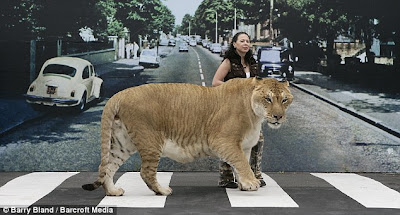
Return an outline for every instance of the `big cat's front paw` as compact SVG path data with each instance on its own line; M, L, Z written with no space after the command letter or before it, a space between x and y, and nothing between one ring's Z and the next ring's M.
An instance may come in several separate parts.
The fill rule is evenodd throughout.
M160 187L158 191L155 191L156 195L160 195L167 196L172 194L172 189L169 187Z
M247 180L243 180L239 182L239 189L243 191L257 191L260 186L260 181L254 177L253 179Z
M106 195L109 196L121 196L126 192L121 188L115 188L115 189L107 191L106 190Z

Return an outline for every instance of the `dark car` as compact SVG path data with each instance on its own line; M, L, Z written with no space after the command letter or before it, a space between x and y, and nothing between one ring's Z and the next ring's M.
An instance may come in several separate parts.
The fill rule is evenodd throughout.
M257 55L259 74L262 77L270 77L280 79L293 80L294 76L293 59L292 53L290 48L284 47L273 46L269 47L263 47L259 49Z

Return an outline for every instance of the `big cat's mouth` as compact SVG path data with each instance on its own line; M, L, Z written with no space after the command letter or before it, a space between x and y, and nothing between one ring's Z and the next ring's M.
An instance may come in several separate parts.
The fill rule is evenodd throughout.
M272 128L279 128L281 125L281 123L277 122L268 122L268 126Z

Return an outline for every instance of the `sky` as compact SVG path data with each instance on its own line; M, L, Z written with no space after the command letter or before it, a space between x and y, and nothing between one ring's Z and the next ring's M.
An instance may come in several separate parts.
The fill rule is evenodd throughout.
M170 9L172 13L175 17L175 25L181 25L182 19L185 14L189 14L193 16L197 8L201 3L204 0L164 0L163 3L165 5Z

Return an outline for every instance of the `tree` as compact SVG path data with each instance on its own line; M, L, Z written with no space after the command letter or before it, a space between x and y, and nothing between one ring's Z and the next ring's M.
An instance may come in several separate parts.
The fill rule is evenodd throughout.
M197 9L193 18L193 30L199 34L203 33L209 37L214 39L215 31L215 12L219 13L218 14L218 30L217 28L218 35L222 35L224 30L228 29L232 29L232 27L234 12L233 4L231 1L217 0L204 0Z
M115 17L117 10L116 6L116 2L113 1L115 0L102 0L97 3L97 6L101 12L104 17L106 17L107 23L107 30L100 33L103 37L108 36L117 36L121 37L124 36L124 27L122 22Z
M39 34L43 38L57 38L61 37L76 40L80 40L79 29L83 27L88 27L94 30L94 32L105 32L107 27L107 18L104 13L101 12L98 4L98 0L87 0L83 1L79 0L59 1L54 1L38 0L37 3L41 5L41 9L37 16L38 24L45 29Z
M190 27L192 28L191 31L192 34L193 30L193 19L195 18L189 14L185 14L183 18L182 19L181 25L179 27L179 32L184 35L189 35L189 34L189 22L191 26Z
M38 25L36 18L41 8L42 5L36 4L34 0L22 0L18 1L12 0L2 0L0 3L0 24L1 40L29 40L36 37L42 29Z
M366 52L368 60L374 57L370 51L371 46L373 38L378 38L382 41L395 41L395 57L400 56L400 29L399 25L395 24L394 22L400 19L400 13L398 13L398 9L400 6L400 2L392 0L393 1L383 1L379 2L370 0L360 1L362 0L354 0L346 3L346 10L351 18L352 23L355 27L355 35L363 40L366 45ZM367 62L372 62L371 59Z
M175 18L170 11L166 6L162 4L160 0L123 0L119 1L116 1L116 5L117 11L115 17L122 22L125 26L131 30L131 36L144 35L152 35L154 36L158 33L153 33L155 32L162 31L167 33L171 31L174 27L174 22Z

